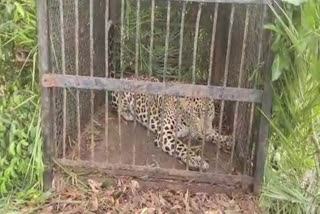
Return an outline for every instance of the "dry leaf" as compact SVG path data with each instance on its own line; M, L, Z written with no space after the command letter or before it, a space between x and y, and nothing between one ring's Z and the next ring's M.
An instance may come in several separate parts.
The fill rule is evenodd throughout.
M224 213L227 214L241 214L241 211L233 210L224 210Z
M98 210L99 206L99 203L97 198L93 196L90 202L90 211L94 212Z
M131 180L131 189L133 193L137 193L135 192L140 188L140 184L135 180Z
M188 189L185 195L184 201L186 209L186 213L189 213L189 201L188 203L189 196L189 192Z
M95 180L89 179L88 178L88 183L90 187L94 193L98 193L102 185L102 183L94 181Z
M140 213L141 214L151 214L155 213L156 209L154 208L143 208Z
M193 198L190 198L190 204L192 208L192 209L196 210L200 210L198 205Z
M46 214L52 214L53 212L53 206L51 205L52 206L48 206L41 210L41 213Z
M182 209L182 206L180 205L175 205L171 208L174 209Z
M223 211L219 210L209 210L211 211L206 211L205 214L223 214Z

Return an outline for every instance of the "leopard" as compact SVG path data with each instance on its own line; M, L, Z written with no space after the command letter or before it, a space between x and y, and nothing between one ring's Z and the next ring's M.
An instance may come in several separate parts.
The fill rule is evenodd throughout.
M187 138L195 140L203 140L215 143L220 142L225 151L230 151L232 146L232 137L229 135L223 135L218 130L213 128L213 120L215 117L215 103L212 98L196 97L189 97L165 95L159 95L136 93L126 91L120 92L114 90L111 94L111 105L125 121L135 121L145 127L151 132L155 134L154 145L171 156L174 156L183 163L191 170L200 170L207 171L209 168L209 162L198 152L190 148L187 143L182 140ZM158 78L150 76L135 76L133 75L122 79L153 82L161 82Z

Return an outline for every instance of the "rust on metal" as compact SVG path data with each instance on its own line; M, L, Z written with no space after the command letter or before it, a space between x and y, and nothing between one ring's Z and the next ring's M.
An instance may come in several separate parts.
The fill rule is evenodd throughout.
M52 158L56 158L57 163L77 169L95 170L112 175L132 176L145 181L146 185L166 186L169 182L170 188L191 188L212 191L218 189L223 191L236 190L244 192L258 192L261 188L264 169L268 131L268 123L264 117L260 118L260 126L255 128L253 124L255 117L255 106L261 105L265 115L270 116L271 100L270 75L271 57L262 48L263 32L259 32L258 61L262 63L267 60L262 73L267 75L263 89L257 88L255 80L253 88L240 87L242 80L247 77L247 50L251 50L253 43L248 43L249 27L252 19L248 9L248 4L259 4L266 9L268 0L168 0L164 5L163 23L159 23L156 9L161 5L155 0L150 0L150 28L148 37L143 34L141 24L146 24L140 12L146 9L143 1L136 0L135 22L131 22L126 11L128 6L126 0L105 0L103 10L98 14L92 0L82 7L78 0L70 7L75 7L70 21L68 10L69 4L59 0L58 4L59 36L61 52L57 57L61 60L61 72L52 69L50 58L50 35L49 30L48 9L47 2L38 1L39 9L40 72L42 92L42 103L44 146L45 162L49 167L46 171L46 185L51 183ZM219 117L211 124L213 129L218 126L221 134L224 113L229 111L229 101L235 101L232 133L233 141L231 154L220 154L220 141L208 152L208 156L212 156L216 161L212 164L216 170L205 171L201 163L198 171L189 170L190 151L193 141L192 136L182 137L181 142L188 144L186 169L176 169L177 158L176 149L179 139L178 134L179 124L183 115L179 110L175 112L176 123L175 128L174 162L172 168L159 167L157 160L155 160L157 167L149 166L149 157L140 165L139 153L141 150L137 140L137 117L133 119L133 136L129 138L129 148L122 138L126 136L126 129L122 129L122 112L128 111L121 92L119 96L117 117L109 117L110 100L108 94L112 91L134 93L132 108L130 100L130 111L137 112L137 94L176 96L176 109L179 109L181 97L208 98L221 101ZM254 157L246 157L253 162L252 173L239 174L236 166L230 174L221 160L226 160L224 156L230 156L230 162L236 164L233 160L236 150L235 145L241 143L241 139L237 139L241 125L242 113L240 102L251 103L251 107L248 132L249 138L253 132L256 138L254 142L257 146ZM156 47L158 43L158 32L156 28L158 24L164 27L162 46L164 50L163 59L160 64L163 77L159 82L123 79L124 73L134 70L134 77L144 70L151 78L154 73L158 78L158 64ZM208 128L206 121L209 115L208 103L206 102L203 118L203 135L200 144L201 150L196 152L203 161L207 155L206 133ZM210 58L198 56L203 47L202 40L202 22L210 16L207 50ZM132 23L135 27L134 49L129 67L126 62L128 53L127 39L131 37L127 28ZM233 40L239 32L238 16L242 10L238 3L246 8L246 13L243 37L239 43ZM75 38L71 40L75 48L74 52L67 53L70 38L68 26L73 19L75 28L70 30ZM184 77L184 62L189 67L192 80L192 84L180 83ZM185 62L184 50L190 35L193 45L190 49L191 62ZM56 107L54 93L57 88L63 92L62 107ZM221 86L211 86L215 72L222 73ZM104 116L95 120L94 115L103 100ZM80 38L88 38L87 51L83 53L80 49ZM55 144L63 149L62 157L52 154L52 148ZM78 154L69 151L70 145L66 143L66 139L77 142L75 146ZM165 117L163 113L160 114L161 126L161 140L164 140L163 134ZM54 121L55 112L62 113L63 124ZM219 48L219 33L224 34L226 45ZM179 42L179 51L170 53L173 42ZM116 45L110 49L114 39L109 33L112 22ZM151 122L151 105L147 105L148 127ZM202 78L208 78L203 85L197 85L198 73ZM113 124L110 119L118 119L118 128L109 130ZM76 132L76 140L69 136L69 126ZM240 58L240 65L234 66L235 52ZM75 101L69 94L69 89L76 89ZM174 14L177 5L181 6L177 21ZM226 20L224 30L219 29L221 18ZM118 161L113 162L113 153L116 147L120 149L116 153ZM147 63L142 60L144 51L149 53ZM105 20L95 26L96 15ZM114 146L112 134L117 134L118 144ZM110 73L119 73L121 78L110 78ZM224 14L224 3L229 3L228 14ZM62 144L53 137L63 134ZM149 46L145 50L141 48L145 38ZM76 120L76 130L69 124L70 120ZM208 68L202 66L202 59L208 60ZM84 144L88 144L87 153L82 156ZM188 2L196 2L191 13ZM174 76L178 78L178 82L166 82ZM104 51L97 48L104 39ZM239 49L242 41L241 55L232 50ZM223 68L215 68L215 63L224 64ZM83 88L91 94L84 93L84 101L81 96ZM175 58L177 63L173 69L170 64ZM100 127L103 127L103 136L95 135L100 132ZM206 7L215 2L209 13ZM98 146L100 142L105 150L101 152ZM86 17L82 17L83 10L89 12ZM239 77L231 76L239 69ZM88 132L83 135L82 129L88 127ZM90 118L82 121L83 113ZM83 30L82 22L85 22L88 28ZM97 162L102 152L103 162ZM189 15L193 16L191 25L189 25ZM157 106L160 112L164 110L163 106ZM68 105L72 102L76 102L76 107ZM127 162L126 152L132 161ZM220 165L224 172L218 174ZM202 70L207 70L208 74L202 74ZM148 102L155 97L148 96ZM85 68L80 62L90 66ZM150 160L154 159L152 150ZM102 62L106 68L100 68ZM221 55L226 58L221 62ZM177 74L170 74L176 69ZM88 102L88 107L81 102ZM192 27L191 34L187 31ZM177 28L177 33L171 31ZM113 57L113 51L118 52ZM144 154L150 151L142 150ZM76 118L72 118L75 111ZM252 145L253 140L247 143ZM143 64L147 65L145 71ZM102 30L100 35L98 28ZM71 65L70 59L75 66Z
M54 153L54 140L53 117L52 113L53 109L53 96L52 89L45 88L41 88L41 115L42 125L43 149L43 161L45 165L44 172L44 189L48 190L52 188L53 171L53 166L52 157ZM49 30L48 21L49 23L48 14L48 5L47 1L37 0L37 9L38 29L39 58L39 75L40 77L48 73L51 67L50 64L50 53L49 49L50 45L49 36Z
M76 161L65 159L56 159L57 162L66 166L75 167L82 167L95 169L99 169L109 174L120 175L129 175L135 177L166 179L185 181L192 181L201 183L205 183L213 185L237 186L240 189L249 189L253 184L253 178L249 176L243 175L235 175L219 174L208 172L204 172L200 173L195 171L191 171L172 169L156 168L145 166L136 166L121 164L111 164L96 162L85 161L81 160Z
M138 93L158 95L178 96L195 97L203 97L201 98L209 97L218 100L227 100L245 102L252 102L261 103L262 99L262 90L248 89L244 88L226 87L215 86L193 85L189 84L153 82L119 79L96 77L66 75L54 74L44 74L41 81L43 87L50 87L71 88L100 90L117 91L129 91L134 93Z

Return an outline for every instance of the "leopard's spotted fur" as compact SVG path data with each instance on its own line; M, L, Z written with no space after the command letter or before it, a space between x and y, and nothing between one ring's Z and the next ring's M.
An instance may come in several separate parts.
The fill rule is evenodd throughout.
M136 94L129 92L112 92L112 107L118 110L123 118L128 121L133 121L136 117L136 121L147 128L152 132L156 134L156 138L154 142L157 147L161 147L162 150L172 156L175 154L185 165L189 160L189 169L198 170L202 163L202 169L206 171L209 167L208 161L201 160L201 156L192 150L188 152L188 147L182 140L184 137L189 136L193 139L203 139L204 127L206 125L206 139L215 142L223 142L229 149L231 145L231 137L226 135L222 135L212 128L212 124L215 114L214 102L208 98L196 98L182 97L178 99L173 96L161 96L140 94ZM130 77L125 79L159 82L159 80L153 77L148 77L140 76L138 77ZM208 110L206 120L204 113L206 110L206 105ZM135 100L136 98L136 108L134 108ZM177 138L175 138L175 133L177 133ZM148 111L149 113L149 123L148 120ZM161 141L161 135L163 136ZM121 108L119 108L119 103Z

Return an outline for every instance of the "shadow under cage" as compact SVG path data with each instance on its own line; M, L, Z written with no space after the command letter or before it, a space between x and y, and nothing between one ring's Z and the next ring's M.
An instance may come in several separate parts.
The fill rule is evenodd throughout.
M65 166L95 170L116 175L127 175L137 177L148 183L185 185L196 190L205 191L259 191L262 181L268 132L268 124L265 116L270 116L271 106L271 88L270 83L272 56L270 48L270 33L264 30L263 25L271 20L267 1L255 0L236 1L210 0L167 1L155 0L76 0L72 1L54 0L38 1L38 12L43 128L45 162L47 167L45 181L50 186L54 160Z

